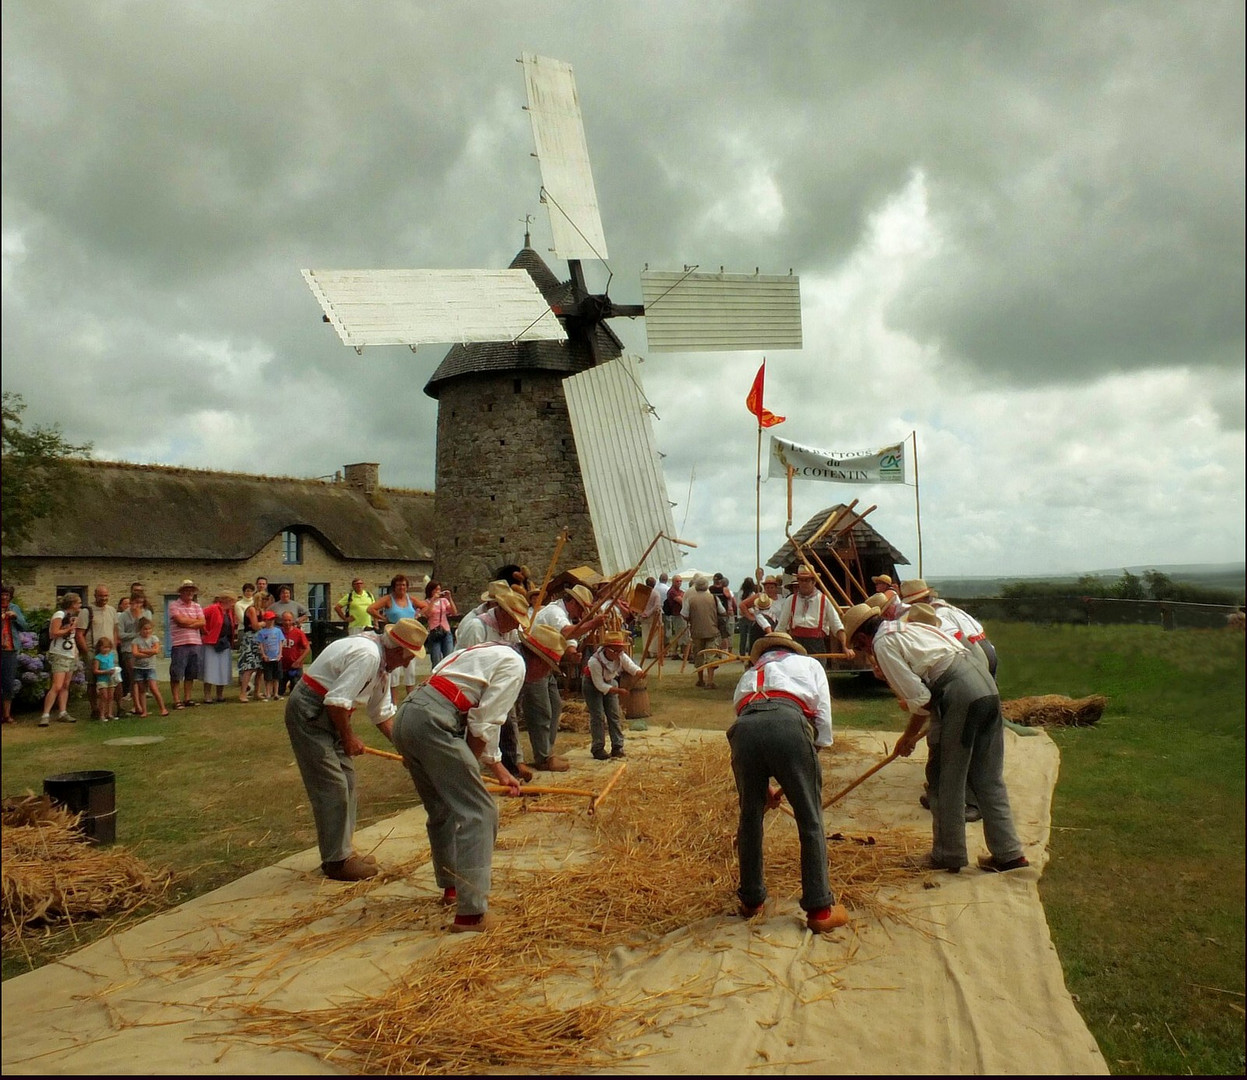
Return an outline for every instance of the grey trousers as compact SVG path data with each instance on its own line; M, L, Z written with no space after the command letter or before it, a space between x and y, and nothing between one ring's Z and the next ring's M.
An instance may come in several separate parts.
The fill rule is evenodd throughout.
M605 741L608 725L612 749L622 752L624 748L624 735L622 727L622 713L619 695L600 693L590 679L586 676L582 688L583 695L589 716L592 752L601 754L605 749Z
M303 780L316 826L318 846L322 862L344 861L351 855L356 816L355 770L321 698L304 683L298 682L286 701L285 722L297 765Z
M457 889L457 915L479 915L487 911L492 869L492 856L498 828L498 809L482 782L479 764L463 736L464 718L444 697L426 685L413 692L399 707L392 727L393 743L400 752L427 813L426 828L438 887Z
M932 862L940 867L958 868L967 864L964 812L968 782L973 787L983 819L984 836L990 852L999 861L1011 861L1024 853L1014 825L1007 790L1003 781L1004 747L1003 722L997 690L986 670L968 656L961 656L932 688L932 711L928 743L927 784L933 825Z
M533 683L525 683L522 692L523 711L535 765L540 765L553 755L562 705L556 676L552 674Z
M737 842L740 871L739 900L750 907L764 902L767 895L763 871L763 824L770 778L777 780L794 812L800 839L802 892L800 906L808 912L831 906L835 901L830 885L821 800L822 779L810 724L795 704L774 698L747 706L727 732L740 807Z

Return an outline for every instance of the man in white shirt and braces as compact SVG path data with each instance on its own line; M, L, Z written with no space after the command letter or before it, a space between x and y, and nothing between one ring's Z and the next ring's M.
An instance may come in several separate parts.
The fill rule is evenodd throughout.
M1024 868L1029 865L1014 826L1008 794L1003 778L1004 750L1003 721L997 688L985 669L973 661L965 648L941 629L916 621L885 621L876 608L863 603L847 609L843 619L849 640L872 658L911 719L896 745L901 757L911 755L929 721L927 776L933 835L932 847L925 866L955 873L968 863L965 830L965 801L968 781L976 794L989 854L978 858L979 868L999 872Z
M818 934L846 924L849 916L831 892L821 798L821 773L816 753L832 744L831 701L826 672L790 635L775 632L758 639L750 652L751 665L740 678L733 697L737 719L727 733L740 805L737 846L740 867L739 910L748 919L762 912L767 895L763 875L763 822L765 811L778 806L781 798L787 796L797 822L800 840L802 891L800 905L807 914L807 927ZM780 787L769 785L773 776Z
M437 884L443 889L443 902L457 904L452 933L490 930L498 921L488 911L493 849L498 829L498 810L480 775L483 764L512 797L520 794L520 783L501 762L498 736L523 685L539 681L558 669L567 641L556 629L538 625L520 636L520 648L501 642L484 643L454 652L435 668L429 680L403 701L393 725L392 742L401 753L427 813L426 825Z

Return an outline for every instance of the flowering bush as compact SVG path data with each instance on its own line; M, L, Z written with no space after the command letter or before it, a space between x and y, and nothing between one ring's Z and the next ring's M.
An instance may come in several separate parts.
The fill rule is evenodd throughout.
M46 655L38 650L38 631L50 621L52 612L41 610L28 613L26 619L32 630L16 634L20 649L17 659L17 681L13 700L15 710L41 709L51 681L50 670ZM85 688L85 675L81 659L77 670L71 679L70 688L70 700L81 695Z

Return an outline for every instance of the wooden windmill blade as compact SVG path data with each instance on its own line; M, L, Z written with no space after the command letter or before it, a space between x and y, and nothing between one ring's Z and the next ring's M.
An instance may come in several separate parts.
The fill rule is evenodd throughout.
M525 52L522 57L530 118L543 187L542 201L547 205L557 257L570 261L587 258L606 260L607 250L573 73L570 64Z
M793 275L779 276L728 274L709 274L645 271L641 276L648 346L654 352L727 351L801 349L802 337L799 279Z
M530 275L522 270L303 270L302 275L343 342L359 351L370 345L408 345L499 341L566 340L566 331L545 301Z

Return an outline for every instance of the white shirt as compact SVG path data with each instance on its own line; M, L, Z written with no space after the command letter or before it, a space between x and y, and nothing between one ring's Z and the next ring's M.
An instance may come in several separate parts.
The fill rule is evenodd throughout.
M490 608L478 614L474 612L463 618L460 622L455 635L456 648L461 649L489 642L501 642L513 645L519 645L519 633L517 628L504 633L498 627L495 613L496 609Z
M517 648L502 642L490 642L455 651L433 670L433 676L448 679L471 705L466 714L467 731L486 742L480 757L483 764L493 764L500 761L499 742L500 731L524 684L526 664Z
M549 625L562 632L564 628L574 625L563 600L557 600L542 607L533 618L532 625Z
M734 692L734 705L740 709L742 701L757 693L781 693L796 698L814 727L816 748L832 746L833 739L830 694L826 673L821 663L813 658L783 649L775 649L763 654L756 663L743 673Z
M388 674L385 668L385 651L381 639L370 633L332 641L304 671L306 676L326 689L324 704L352 710L358 700L364 702L369 716L378 724L392 717L396 711L389 692Z
M936 600L932 605L940 620L941 628L964 644L969 644L985 637L982 625L965 611L942 600Z
M641 614L641 618L648 618L660 614L669 586L655 585L649 595L645 606Z
M600 693L605 694L616 685L621 671L631 674L639 674L642 670L627 652L621 651L615 660L608 658L604 649L599 649L589 660L586 666L592 683Z
M873 639L874 656L890 687L910 712L923 712L930 701L929 686L937 681L959 656L967 655L966 649L941 629L918 623L884 622Z
M780 612L776 628L778 632L790 633L795 628L816 630L833 637L843 630L843 624L834 604L816 589L808 598L796 592L779 602Z

